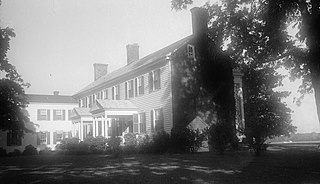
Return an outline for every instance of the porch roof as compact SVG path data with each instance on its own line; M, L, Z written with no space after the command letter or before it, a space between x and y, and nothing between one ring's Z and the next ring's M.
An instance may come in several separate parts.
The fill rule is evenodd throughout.
M80 117L87 116L91 116L90 109L91 108L83 108L77 107L73 109L72 113L71 118L79 117L80 115Z
M108 110L108 111L112 110L123 111L132 110L136 110L138 109L131 101L127 100L112 100L104 99L106 100L98 99L96 100L96 104L92 106L92 107L90 110L91 114L94 111L101 109Z

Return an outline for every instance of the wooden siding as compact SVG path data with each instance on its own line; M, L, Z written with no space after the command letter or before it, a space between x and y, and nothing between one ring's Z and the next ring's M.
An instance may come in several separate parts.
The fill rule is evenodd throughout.
M128 99L131 101L139 108L139 112L146 112L146 126L147 132L151 132L151 116L150 112L154 109L161 108L163 109L164 123L164 130L170 134L173 124L172 115L172 103L171 82L171 78L170 67L168 61L164 66L160 66L161 88L158 90L149 93L149 72L158 69L159 67L155 67L151 69L147 72L143 74L144 78L144 94L133 98ZM122 97L124 98L124 93Z
M103 89L108 89L108 98L112 100L112 87L116 85L120 84L120 100L126 100L125 93L125 83L129 80L134 80L136 77L143 76L144 84L144 94L136 96L134 91L134 97L129 99L132 103L138 107L138 112L146 112L146 126L147 132L151 132L151 116L150 114L151 110L161 108L163 109L164 123L164 130L169 133L170 133L173 126L172 113L172 104L171 81L171 76L169 62L165 60L159 64L151 67L141 72L137 73L132 73L131 77L124 79L119 83L111 86L107 86ZM149 93L149 72L160 68L160 74L161 88L158 90ZM100 91L92 91L92 93L85 97L95 94Z

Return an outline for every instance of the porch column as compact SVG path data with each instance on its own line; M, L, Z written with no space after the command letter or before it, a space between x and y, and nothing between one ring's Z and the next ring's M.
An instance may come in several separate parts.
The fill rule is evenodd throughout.
M95 131L96 133L95 128L96 128L95 123L95 118L93 118L93 137L95 137Z
M102 136L105 137L105 118L106 117L102 116L102 128L101 126L102 130Z
M107 118L107 116L105 116L105 136L107 139L109 135L108 135L109 121Z
M99 136L99 118L96 118L96 136Z
M83 131L84 133L83 128L83 120L80 120L80 140L83 141Z

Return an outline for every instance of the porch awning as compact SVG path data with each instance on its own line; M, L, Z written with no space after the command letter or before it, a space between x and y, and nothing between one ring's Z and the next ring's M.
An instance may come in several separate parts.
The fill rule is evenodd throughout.
M81 117L89 117L91 116L90 109L91 108L83 108L77 107L73 109L72 112L71 117L69 118L74 119Z
M98 99L95 104L94 104L90 110L90 113L94 114L97 112L105 111L107 114L114 115L132 115L133 113L137 113L138 109L131 101L127 100L110 100L106 99L104 100Z

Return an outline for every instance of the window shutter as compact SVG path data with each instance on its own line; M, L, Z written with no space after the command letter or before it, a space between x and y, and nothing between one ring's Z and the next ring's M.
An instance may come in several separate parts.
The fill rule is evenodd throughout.
M48 108L47 113L47 120L50 120L50 110Z
M141 82L140 80L141 84L140 83L141 88L139 90L139 94L144 94L144 76L141 76Z
M115 97L115 87L112 87L112 100L115 100L114 95Z
M128 99L128 82L125 82L125 99Z
M47 144L50 144L50 132L46 132L47 138L47 142L46 140Z
M138 125L139 121L138 123L138 114L133 114L133 133L138 133L139 132Z
M152 92L153 90L153 72L150 72L149 75L149 92Z
M56 144L56 140L57 134L56 132L53 132L53 144Z
M62 110L62 120L63 120L67 119L65 117L66 113L65 115L65 110Z
M117 92L118 96L117 94L117 100L120 100L120 85L118 85L117 88Z
M56 110L54 108L53 113L53 120L57 120L57 116L56 118L57 114L56 116Z
M161 130L164 130L164 121L163 108L161 108L160 111L160 124Z
M38 109L37 112L37 120L41 120L40 115L40 109Z
M138 86L139 88L138 81L139 81L138 78L135 78L135 85L134 83L135 87L135 96L138 96L139 92L138 94Z
M160 71L162 70L158 69L157 72L158 84L157 89L161 89L161 80Z
M151 119L150 117L151 123L150 122L151 125L151 132L154 132L154 119L153 110L150 111L150 115Z

